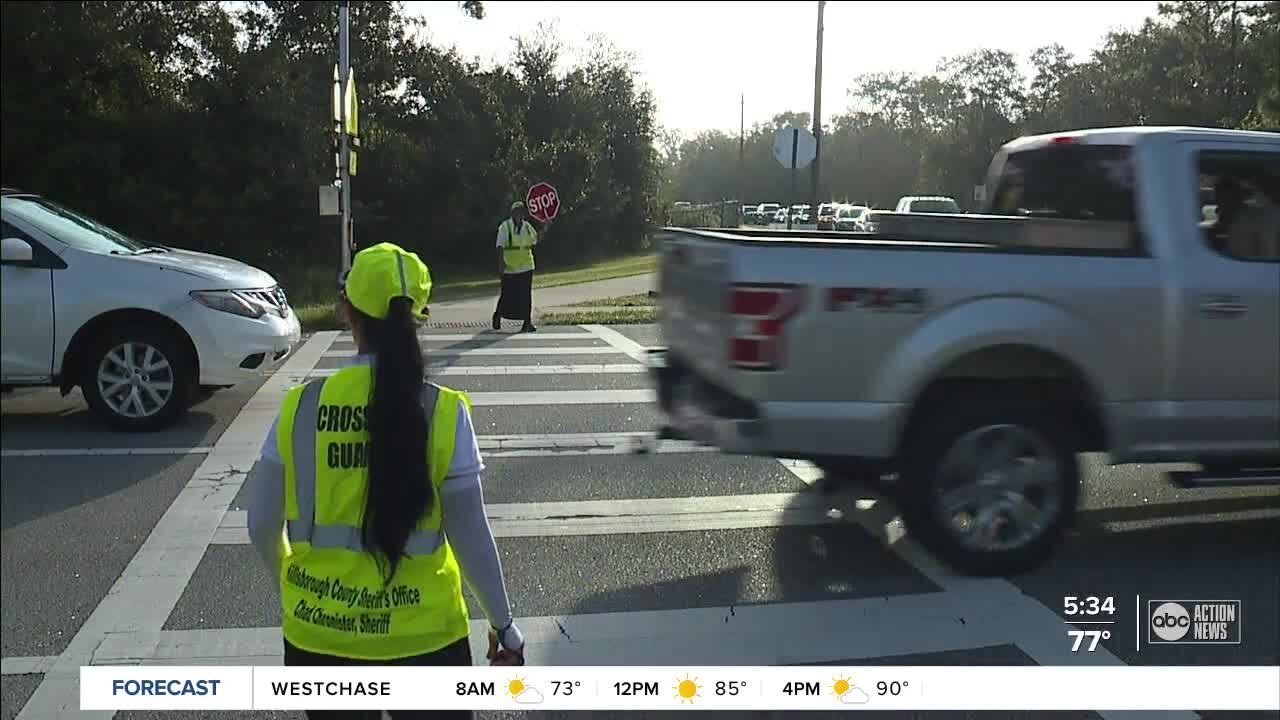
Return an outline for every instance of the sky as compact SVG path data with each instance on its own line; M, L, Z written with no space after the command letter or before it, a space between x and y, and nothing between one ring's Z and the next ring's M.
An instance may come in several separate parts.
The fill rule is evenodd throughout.
M456 47L462 55L489 64L511 60L514 36L532 32L540 22L554 22L566 48L585 47L591 34L603 35L620 49L634 53L636 69L658 100L660 124L688 136L705 129L738 130L741 97L747 128L782 111L813 111L817 2L806 0L742 2L607 2L485 1L486 18L478 21L464 15L456 1L405 2L410 13L425 17L433 44ZM1010 51L1024 63L1035 48L1056 42L1082 57L1098 46L1107 30L1136 27L1156 12L1157 2L1111 0L1107 2L915 2L829 1L825 7L822 113L826 119L847 109L850 81L860 73L887 71L932 72L940 59L984 47Z

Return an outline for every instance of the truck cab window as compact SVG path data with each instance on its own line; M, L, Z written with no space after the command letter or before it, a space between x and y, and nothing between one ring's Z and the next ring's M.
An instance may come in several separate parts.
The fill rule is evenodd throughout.
M1235 260L1273 262L1280 261L1280 153L1236 152L1232 153L1202 153L1199 159L1199 184L1198 191L1200 215L1197 219L1205 242L1215 252Z
M989 214L1134 223L1136 215L1134 197L1134 177L1130 146L1063 143L1014 152L1006 157L995 181Z

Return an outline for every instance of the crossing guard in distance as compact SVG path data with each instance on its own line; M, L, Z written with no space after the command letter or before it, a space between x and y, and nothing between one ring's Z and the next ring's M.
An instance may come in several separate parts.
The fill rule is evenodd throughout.
M560 208L560 200L557 192L553 186L546 182L539 182L531 186L526 195L526 207L530 216L541 223L546 223L557 216Z

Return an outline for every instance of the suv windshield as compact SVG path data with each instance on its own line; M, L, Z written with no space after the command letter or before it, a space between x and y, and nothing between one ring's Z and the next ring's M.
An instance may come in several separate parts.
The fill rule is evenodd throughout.
M37 196L14 196L4 198L4 209L8 212L73 248L91 252L132 254L148 248L146 244L129 238L103 224L48 200Z
M933 199L927 200L914 200L909 202L909 212L916 213L960 213L961 211L957 203L951 200Z

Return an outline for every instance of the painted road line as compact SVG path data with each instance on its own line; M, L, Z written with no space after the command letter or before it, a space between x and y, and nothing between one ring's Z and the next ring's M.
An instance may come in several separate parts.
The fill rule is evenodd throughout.
M569 346L565 347L490 347L455 349L428 349L425 354L428 358L451 357L507 356L514 357L580 355L597 355L622 354L620 350L611 346ZM324 358L347 358L356 356L356 350L332 350L324 353Z
M838 600L649 611L576 614L517 618L529 648L527 660L531 666L592 666L605 665L668 666L675 659L692 666L753 665L786 665L875 658L905 654L962 651L995 644L1010 644L1017 638L1000 623L956 622L952 604L958 599L938 592ZM238 628L122 634L108 638L95 656L94 665L166 664L191 666L281 663L280 628ZM487 637L486 621L473 621L470 635L473 656L482 658ZM970 604L982 604L980 594L962 598Z
M647 373L648 369L643 365L633 363L617 364L520 365L512 366L453 366L444 364L428 363L427 368L430 377L534 375L589 375L612 374L638 374ZM328 377L338 372L338 368L313 369L308 375L292 377L295 382L304 382L311 377Z
M966 618L966 623L976 622L987 625L1003 623L1012 642L1039 665L1058 665L1125 666L1124 662L1101 645L1091 653L1073 653L1063 630L1063 620L1056 612L1024 593L1012 583L1000 578L981 578L960 575L946 567L916 544L906 533L896 509L886 499L867 489L860 489L851 520L882 541L918 572L945 591L942 595L956 599L949 611ZM808 483L823 472L809 463L784 461L781 465ZM1108 720L1144 717L1133 713L1106 711L1098 713ZM1167 714L1162 717L1184 720L1200 718L1193 712Z
M338 333L324 331L311 336L284 365L281 372L270 377L246 403L156 525L123 572L68 644L17 716L18 720L65 717L79 710L79 667L88 664L96 650L109 634L132 631L159 631L177 604L229 506L259 454L263 440L291 383L287 376L312 369ZM99 713L79 713L78 717L112 717L111 711Z
M591 334L583 332L549 332L527 333L500 333L491 331L472 334L419 334L420 339L425 342L457 342L480 341L513 342L547 340L552 341L578 340L589 339ZM339 340L341 342L352 342L352 338L348 336Z
M639 454L635 448L620 446L607 447L509 450L490 451L484 455L489 458L534 458L557 457L588 456L630 455ZM672 446L668 445L644 451L655 454L688 454L717 453L718 449L691 445L683 446Z
M0 662L0 675L6 676L43 674L49 671L57 660L57 656L40 656L36 657L13 657L3 658Z
M685 441L665 441L656 445L653 432L633 431L634 432L509 435L481 435L477 437L481 449L487 451L586 449L632 449L639 443L645 444L648 451L661 453L716 452L715 448L697 447ZM3 450L4 457L67 457L137 455L141 456L190 455L207 454L212 451L212 447L170 448L57 448ZM297 373L290 382L301 382L320 373Z
M627 355L640 362L645 363L649 362L649 349L614 329L601 325L581 325L583 329L603 340L618 351Z
M638 534L822 525L849 522L852 509L850 498L801 492L682 498L663 498L488 504L485 511L494 535L499 538ZM248 544L246 511L228 511L215 535L214 544Z
M69 457L92 456L161 456L209 454L213 447L198 447L106 448L57 448L35 449L7 449L0 451L0 457Z
M585 340L596 339L588 332L552 332L524 333L499 333L486 330L472 334L448 334L418 333L419 339L424 342L465 342L474 341L512 342L549 340L555 341L576 340ZM335 344L348 344L353 343L354 339L350 332L343 332L334 340Z
M583 433L519 434L494 434L477 436L481 449L508 447L577 447L599 445L620 444L637 438L654 439L655 433L647 431L621 431L617 432Z
M473 406L509 406L607 404L649 404L656 401L656 393L651 389L621 389L614 390L519 391L495 392L467 392Z

